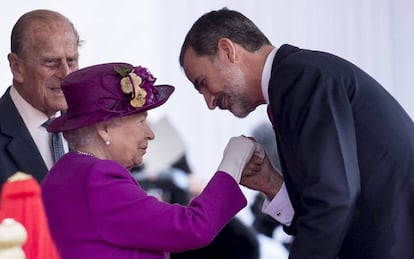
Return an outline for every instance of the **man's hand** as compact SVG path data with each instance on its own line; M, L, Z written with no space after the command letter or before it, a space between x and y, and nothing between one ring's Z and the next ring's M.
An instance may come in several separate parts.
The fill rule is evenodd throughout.
M256 190L262 192L270 201L277 194L281 187L283 183L283 178L281 174L278 170L273 167L266 153L263 158L259 155L254 155L247 164L243 170L241 179L240 184L250 189Z

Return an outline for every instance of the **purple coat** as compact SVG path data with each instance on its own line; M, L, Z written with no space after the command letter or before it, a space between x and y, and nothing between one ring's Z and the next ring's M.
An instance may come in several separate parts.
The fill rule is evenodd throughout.
M223 172L216 172L202 193L192 201L188 207L176 204L168 204L148 195L139 185L128 170L116 162L109 160L100 160L93 157L70 152L61 158L41 183L43 200L53 238L63 259L84 258L95 258L162 259L169 258L169 252L177 252L193 249L207 245L232 217L245 206L247 202L238 185L231 176Z

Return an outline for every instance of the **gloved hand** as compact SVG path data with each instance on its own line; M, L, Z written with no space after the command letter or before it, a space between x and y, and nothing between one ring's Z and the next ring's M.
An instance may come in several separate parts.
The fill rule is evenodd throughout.
M232 137L229 141L225 149L223 154L223 158L218 168L218 171L222 171L228 173L234 178L237 183L240 183L241 174L245 166L251 158L254 152L258 152L261 156L261 151L264 154L263 148L253 140L247 137L243 136L239 136L237 137Z

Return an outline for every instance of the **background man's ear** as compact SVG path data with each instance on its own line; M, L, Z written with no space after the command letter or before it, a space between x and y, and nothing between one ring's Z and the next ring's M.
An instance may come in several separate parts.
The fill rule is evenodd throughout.
M9 64L11 71L13 75L14 80L20 83L22 83L24 78L23 73L23 68L21 64L20 59L15 53L9 53L8 56Z

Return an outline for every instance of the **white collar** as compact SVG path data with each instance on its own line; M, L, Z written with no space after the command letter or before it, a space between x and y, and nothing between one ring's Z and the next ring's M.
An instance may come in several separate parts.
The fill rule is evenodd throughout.
M262 81L261 79L262 85L261 85L263 96L267 104L271 103L269 101L268 88L271 75L271 72L273 61L277 51L277 48L274 48L269 54L266 59L266 60L262 74Z

